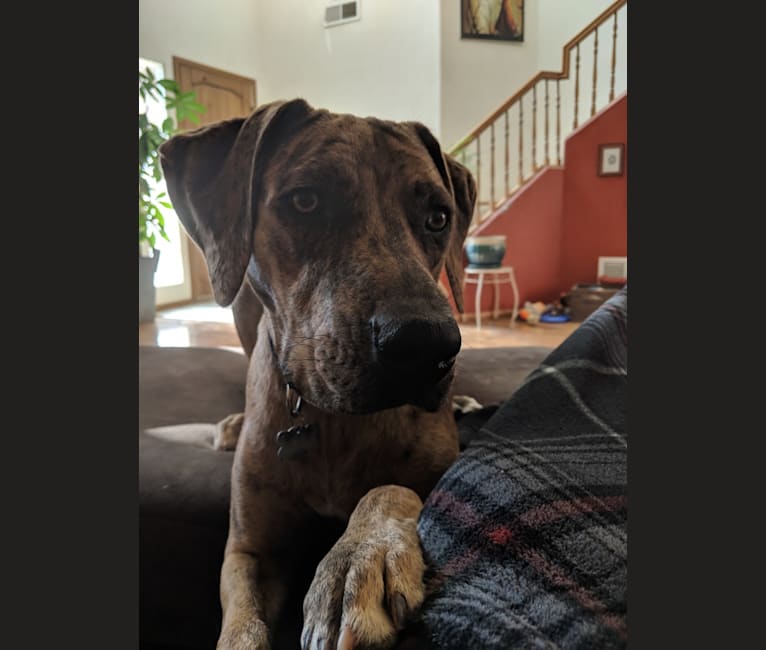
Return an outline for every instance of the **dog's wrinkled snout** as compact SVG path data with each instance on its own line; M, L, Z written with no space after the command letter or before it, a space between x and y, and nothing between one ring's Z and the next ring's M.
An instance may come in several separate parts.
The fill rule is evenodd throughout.
M372 319L373 343L376 360L390 371L399 371L408 375L414 375L425 381L438 381L449 372L460 349L461 343L460 331L454 319L450 317L403 317L399 315L380 313Z

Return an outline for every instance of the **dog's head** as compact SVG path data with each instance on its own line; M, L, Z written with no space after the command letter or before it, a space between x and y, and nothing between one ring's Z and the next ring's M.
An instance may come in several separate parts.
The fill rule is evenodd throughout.
M469 170L444 154L428 129L417 122L398 123L316 110L299 99L263 105L248 118L231 120L176 136L159 149L171 200L186 229L205 255L216 299L224 307L232 302L246 275L270 316L270 335L277 364L285 381L293 384L308 402L331 412L364 413L409 403L436 411L445 401L461 339L449 303L439 288L438 279L445 266L456 304L462 312L462 248L472 214L477 191Z

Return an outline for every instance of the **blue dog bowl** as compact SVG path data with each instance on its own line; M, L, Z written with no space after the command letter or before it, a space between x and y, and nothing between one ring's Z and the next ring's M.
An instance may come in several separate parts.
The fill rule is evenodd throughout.
M485 236L467 237L465 244L465 249L470 267L477 268L496 268L501 266L506 249L506 235L499 235L497 236Z

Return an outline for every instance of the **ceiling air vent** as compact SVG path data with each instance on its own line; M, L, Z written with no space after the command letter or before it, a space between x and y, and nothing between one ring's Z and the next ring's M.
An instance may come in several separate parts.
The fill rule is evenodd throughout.
M325 7L324 26L329 27L346 23L360 19L359 6L359 0L355 0L350 2L338 2L330 4Z

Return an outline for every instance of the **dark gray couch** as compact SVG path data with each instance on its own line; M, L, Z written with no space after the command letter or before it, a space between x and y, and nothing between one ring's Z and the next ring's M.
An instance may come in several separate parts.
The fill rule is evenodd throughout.
M244 355L220 349L141 347L139 355L140 628L141 647L147 650L214 648L220 625L218 581L228 526L229 480L232 454L158 439L145 433L146 428L194 422L215 422L243 408L247 363ZM551 350L543 347L511 347L479 350L463 350L459 356L454 392L471 396L487 406L506 400ZM313 530L319 550L337 534L336 526ZM306 570L309 577L317 558L306 558ZM296 619L284 621L286 628L294 629ZM470 429L467 417L460 436ZM474 427L481 423L481 418L472 418ZM282 647L297 647L285 642Z

